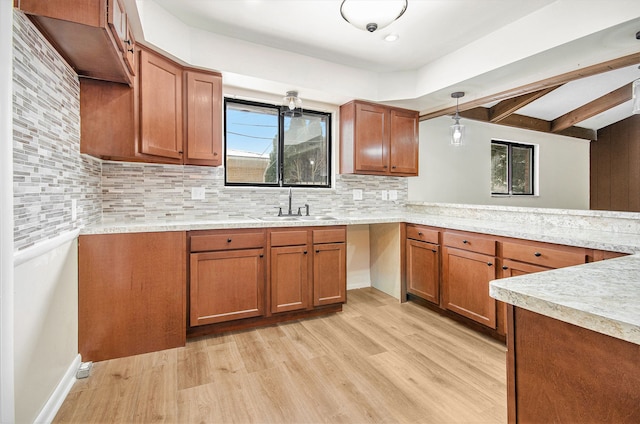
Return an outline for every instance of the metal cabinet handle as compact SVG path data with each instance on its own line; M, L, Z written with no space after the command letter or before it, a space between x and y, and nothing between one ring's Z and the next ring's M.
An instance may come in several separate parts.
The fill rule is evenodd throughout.
M231 237L230 239L229 237L227 240L228 243L231 243L232 241Z
M507 270L508 268L508 266L503 266L502 268L503 270Z
M424 234L422 232L418 232L418 235L421 236Z
M308 252L305 250L303 253L306 255Z
M437 250L436 249L432 249L433 254L434 253L437 253Z
M490 266L494 265L490 262L487 262L488 267L489 266Z
M541 253L540 252L536 252L535 251L534 256L539 257L541 256Z
M320 250L315 250L316 253L320 253Z
M392 169L396 169L396 168L395 164L393 167L392 165Z
M468 241L467 240L463 240L463 244L468 244Z
M259 257L262 258L265 256L262 254L260 254Z

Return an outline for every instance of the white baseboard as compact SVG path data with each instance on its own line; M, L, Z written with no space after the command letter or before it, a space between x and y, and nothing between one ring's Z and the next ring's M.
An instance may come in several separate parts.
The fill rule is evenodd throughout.
M52 422L61 406L76 380L76 373L81 363L81 356L79 353L72 362L63 377L33 423L40 424L48 424Z
M370 282L358 282L356 283L348 284L347 289L348 290L358 289L363 288L371 287L372 286Z

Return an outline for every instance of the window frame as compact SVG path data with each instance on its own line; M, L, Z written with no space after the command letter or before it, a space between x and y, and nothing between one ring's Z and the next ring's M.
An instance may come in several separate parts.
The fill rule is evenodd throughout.
M507 184L508 192L495 192L491 189L491 196L536 196L536 145L509 141L491 139L491 148L495 144L502 145L507 147ZM513 173L512 154L513 147L530 149L530 156L531 160L530 167L530 173L529 175L531 188L530 193L514 193L513 188L512 171ZM490 170L493 174L493 165Z
M224 97L224 185L227 187L244 187L259 188L263 187L268 188L278 187L309 188L327 189L332 187L332 127L333 113L318 111L310 109L302 109L303 115L316 115L326 117L326 123L327 145L326 153L327 171L327 180L326 184L288 184L284 182L284 149L285 143L284 139L285 131L284 124L286 112L289 111L288 106L272 104L233 98ZM237 182L229 182L227 179L227 107L228 103L253 106L270 109L278 110L278 157L277 182L273 183Z

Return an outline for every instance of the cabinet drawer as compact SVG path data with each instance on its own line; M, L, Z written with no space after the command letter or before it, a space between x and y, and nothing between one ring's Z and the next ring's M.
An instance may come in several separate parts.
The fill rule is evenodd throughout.
M264 247L264 232L246 232L238 233L232 232L215 234L199 235L192 235L191 238L190 252L212 251L241 249L250 248L259 248Z
M558 268L582 264L586 263L586 255L584 251L575 251L567 249L559 249L542 246L531 245L508 242L502 244L502 256L509 259L543 266L551 268Z
M493 239L481 237L474 234L445 232L443 238L443 244L446 246L489 255L495 255L496 249L496 241Z
M298 231L272 231L270 234L271 242L271 246L284 246L303 245L307 244L307 230L300 230Z
M438 231L436 230L428 229L424 227L415 226L411 225L407 225L406 230L406 236L407 238L426 242L436 244L438 244Z
M346 232L345 228L332 228L330 229L321 229L312 231L313 235L313 244L328 243L338 243L346 241Z

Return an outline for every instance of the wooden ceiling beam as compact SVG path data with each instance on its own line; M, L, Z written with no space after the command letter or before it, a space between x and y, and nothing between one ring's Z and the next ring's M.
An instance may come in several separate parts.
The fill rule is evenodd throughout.
M512 114L494 124L547 133L552 133L551 128L552 122L545 120L516 114ZM595 130L572 126L556 133L556 134L593 141L597 140L597 134ZM460 112L461 117L467 119L490 123L490 108L477 107L472 109Z
M577 123L597 115L605 111L628 101L632 99L632 84L629 83L595 100L569 112L551 121L551 131L557 133L573 126Z
M468 110L485 104L503 100L549 88L558 86L571 81L625 67L640 63L640 52L629 55L597 64L525 85L467 102L459 105L459 110ZM421 115L419 120L421 121L455 113L456 107L452 106Z
M489 113L490 117L489 122L496 123L506 118L514 113L518 110L527 105L549 93L559 87L560 85L541 90L504 100L491 107Z

